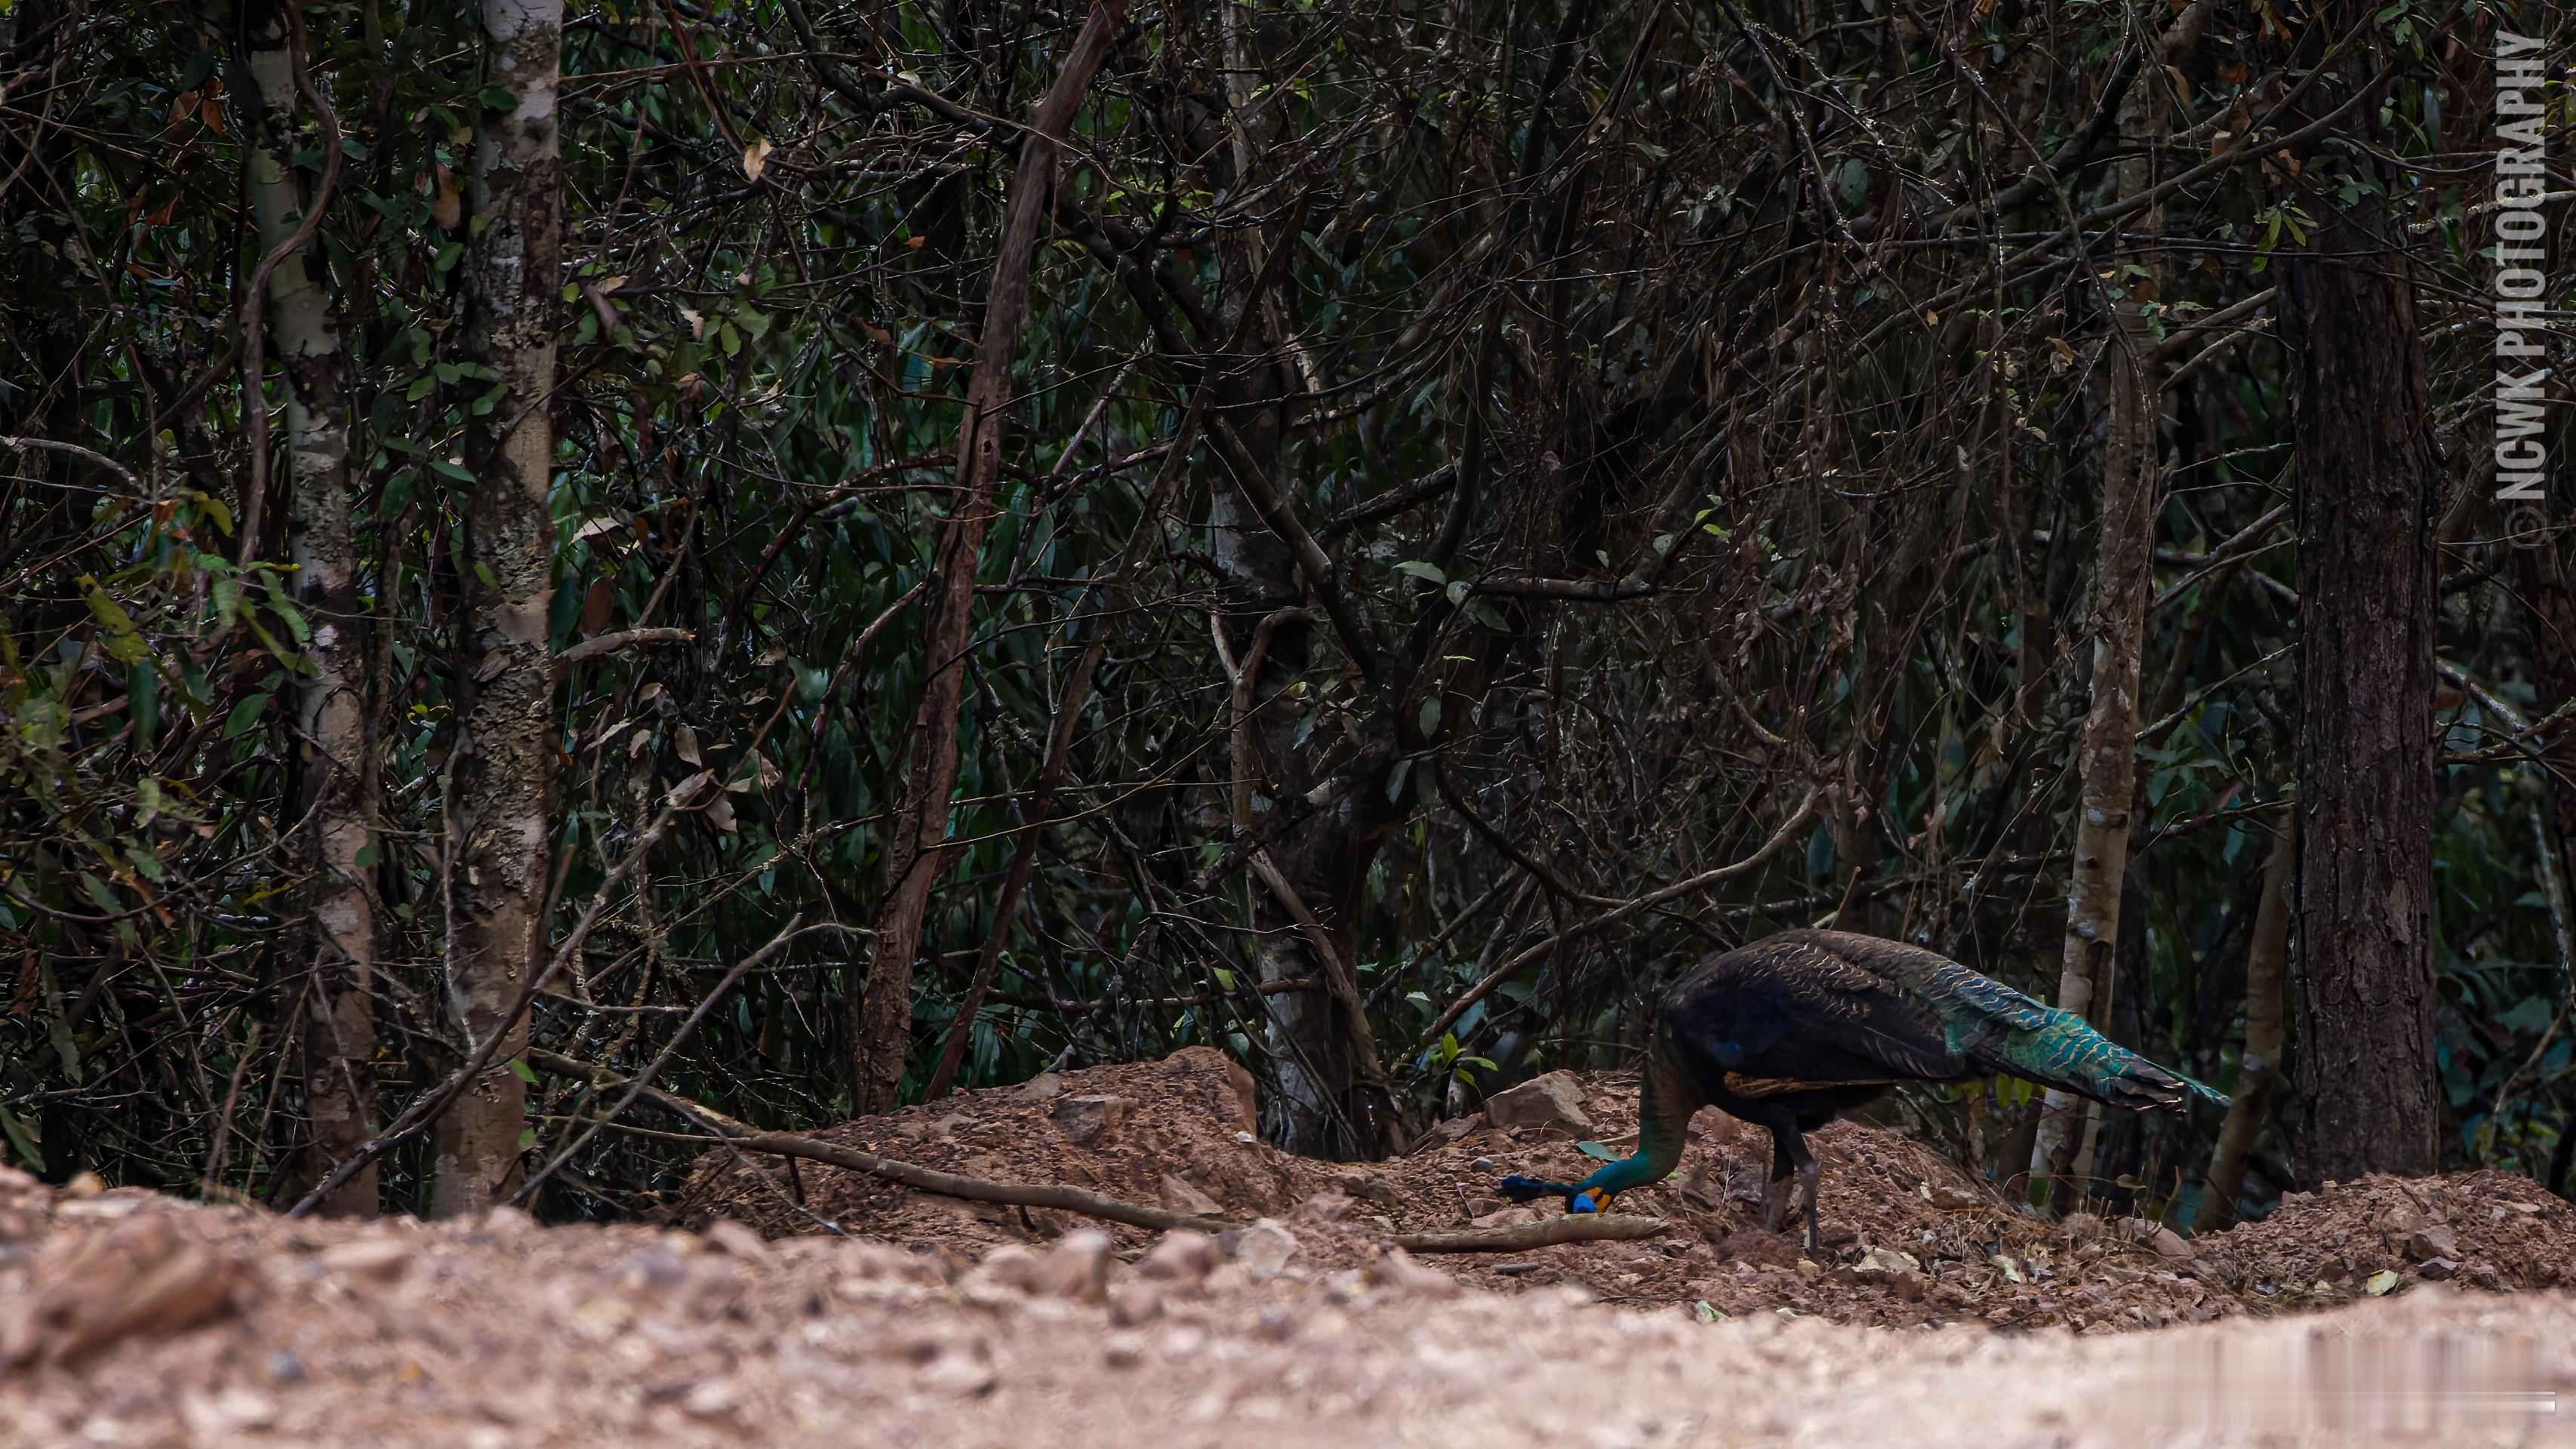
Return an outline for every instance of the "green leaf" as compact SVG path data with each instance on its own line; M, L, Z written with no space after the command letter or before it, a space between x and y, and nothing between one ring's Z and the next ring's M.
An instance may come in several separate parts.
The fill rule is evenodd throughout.
M518 99L512 92L497 84L483 86L476 97L485 108L508 113L517 109Z
M25 1164L36 1173L41 1175L47 1171L45 1162L34 1140L23 1123L4 1106L0 1106L0 1134L5 1134L8 1141Z
M1424 700L1418 711L1417 722L1421 734L1427 738L1435 736L1439 729L1442 716L1441 700L1435 696Z
M1418 560L1407 560L1393 565L1396 570L1422 579L1436 586L1447 584L1446 574L1438 567L1426 561Z
M270 695L266 693L255 693L241 700L230 713L222 730L222 738L229 739L236 737L253 726L269 703Z
M536 1085L538 1081L537 1075L524 1059L514 1058L509 1063L511 1071L529 1085Z
M1578 1151L1589 1157L1605 1161L1619 1160L1620 1154L1608 1146L1598 1141L1584 1141L1577 1144Z

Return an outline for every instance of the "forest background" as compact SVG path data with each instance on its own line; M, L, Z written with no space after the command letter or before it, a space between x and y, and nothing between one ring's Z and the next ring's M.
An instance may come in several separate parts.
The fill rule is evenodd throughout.
M2566 840L2576 833L2576 632L2564 498L2514 510L2494 500L2498 202L2554 221L2567 182L2501 194L2499 85L2557 137L2564 87L2492 59L2546 18L2459 0L1339 0L1159 8L1116 0L635 0L114 5L0 0L0 1154L36 1169L340 1211L459 1211L510 1198L558 1218L649 1212L695 1149L598 1126L628 1107L581 1071L603 1063L757 1124L800 1128L1042 1069L1217 1044L1255 1072L1273 1140L1324 1156L1378 1155L1530 1070L1634 1063L1657 991L1703 952L1818 920L1931 944L2237 1096L2189 1120L2087 1115L2007 1083L1901 1094L1895 1117L2016 1192L2071 1176L2115 1205L2206 1227L2324 1178L2493 1163L2566 1188L2576 1106Z

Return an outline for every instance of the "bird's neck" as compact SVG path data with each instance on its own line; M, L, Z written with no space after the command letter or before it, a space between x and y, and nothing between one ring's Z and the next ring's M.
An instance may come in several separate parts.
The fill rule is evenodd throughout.
M1659 1181L1671 1175L1679 1167L1691 1117L1700 1103L1683 1076L1666 1061L1660 1045L1650 1050L1641 1090L1639 1143L1636 1153L1603 1166L1578 1186L1616 1193Z

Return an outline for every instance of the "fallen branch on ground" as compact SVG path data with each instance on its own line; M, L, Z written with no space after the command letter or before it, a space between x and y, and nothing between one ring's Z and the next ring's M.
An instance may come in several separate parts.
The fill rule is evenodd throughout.
M1394 1234L1388 1241L1409 1252L1511 1252L1576 1242L1629 1241L1661 1235L1669 1226L1664 1218L1632 1215L1567 1214L1537 1222L1497 1227Z
M934 1170L802 1134L750 1131L741 1123L667 1093L645 1086L641 1095L709 1130L714 1136L664 1133L613 1122L604 1124L629 1134L729 1146L743 1152L813 1160L938 1195L1011 1206L1049 1208L1153 1230L1188 1229L1213 1233L1246 1225L1238 1221L1172 1212L1127 1202L1064 1185L1011 1183ZM537 1048L526 1058L537 1070L584 1079L605 1090L628 1086L628 1080L613 1072Z

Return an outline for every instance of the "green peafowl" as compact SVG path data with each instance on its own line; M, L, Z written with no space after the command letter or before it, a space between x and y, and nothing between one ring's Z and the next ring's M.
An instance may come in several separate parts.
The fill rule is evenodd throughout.
M1764 1225L1776 1229L1794 1171L1803 1183L1807 1251L1820 1251L1817 1200L1820 1170L1802 1135L1901 1081L1944 1082L1992 1074L2020 1077L2117 1106L2181 1110L2194 1093L2223 1107L2227 1098L2106 1039L2073 1013L2057 1010L1925 948L1843 931L1788 931L1709 957L1687 972L1659 1001L1642 1084L1638 1150L1573 1184L1506 1176L1500 1190L1517 1202L1561 1196L1571 1212L1600 1212L1616 1193L1661 1180L1676 1170L1694 1112L1711 1105L1773 1133L1774 1154Z

